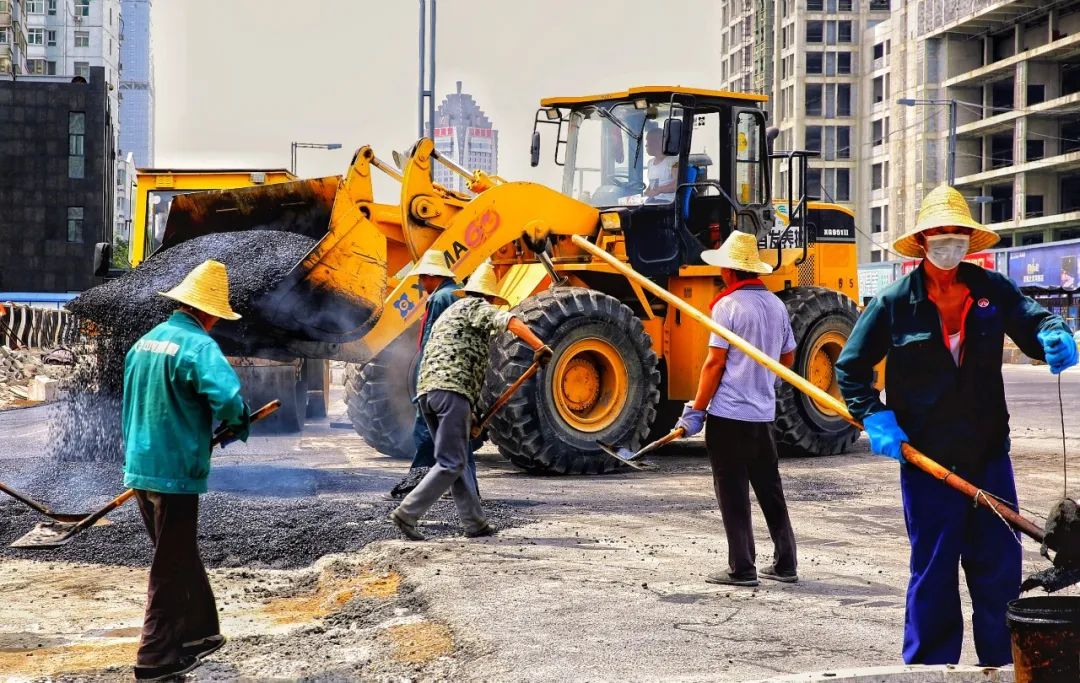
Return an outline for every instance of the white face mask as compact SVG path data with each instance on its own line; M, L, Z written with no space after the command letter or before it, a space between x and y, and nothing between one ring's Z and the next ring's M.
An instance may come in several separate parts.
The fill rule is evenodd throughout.
M926 237L926 245L924 249L926 257L935 267L946 271L955 269L968 253L970 242L970 236L955 234L941 234Z

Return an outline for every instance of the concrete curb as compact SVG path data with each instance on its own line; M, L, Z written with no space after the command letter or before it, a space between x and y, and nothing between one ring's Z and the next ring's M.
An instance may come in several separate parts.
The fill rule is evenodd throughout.
M857 668L809 673L792 674L763 679L756 683L799 683L833 681L842 681L846 683L1014 683L1014 673L1011 667L1003 668L950 665L914 665L910 666L898 665L894 666Z

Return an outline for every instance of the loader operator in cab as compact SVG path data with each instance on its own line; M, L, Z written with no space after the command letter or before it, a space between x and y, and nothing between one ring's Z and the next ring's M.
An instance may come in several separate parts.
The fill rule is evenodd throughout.
M665 203L674 202L678 180L678 158L674 156L667 156L663 154L663 133L660 127L652 127L646 132L645 141L646 152L650 157L647 163L646 172L648 183L643 193L647 203Z
M208 332L220 319L235 320L241 317L230 308L227 273L224 265L211 259L198 266L180 284L162 295L180 303L180 307L166 320L137 341L126 354L122 414L125 455L124 485L133 489L154 549L150 568L144 622L134 671L136 680L167 680L196 668L201 660L226 642L220 631L215 599L200 556L197 541L198 495L206 492L210 465L212 429L216 420L246 442L251 417L240 392L240 380Z
M964 621L958 585L958 567L962 566L972 603L973 636L979 664L997 667L1011 662L1010 636L1006 623L1006 604L1018 597L1021 578L1020 537L992 512L905 462L900 445L906 442L1016 510L1018 505L1010 457L1009 424L1001 369L1004 335L1008 335L1027 356L1046 361L1053 375L1077 364L1077 346L1066 323L1024 295L1008 277L962 261L967 255L992 247L1000 238L972 218L966 200L957 190L943 184L924 198L914 229L900 237L892 248L904 256L924 259L919 267L871 300L857 322L835 366L839 385L852 415L864 424L873 453L898 459L904 514L911 550L902 659L908 664L955 664L960 660ZM873 385L875 365L886 358L886 405Z

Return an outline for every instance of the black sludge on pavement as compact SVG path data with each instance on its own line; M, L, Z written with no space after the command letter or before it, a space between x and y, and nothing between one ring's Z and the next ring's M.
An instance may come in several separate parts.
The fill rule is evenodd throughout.
M121 277L84 292L67 306L80 319L91 323L88 341L95 353L81 355L65 396L56 405L50 424L50 443L54 456L64 460L89 460L122 461L120 409L125 354L136 340L170 315L178 303L157 294L175 287L194 268L209 258L222 262L228 270L231 306L245 318L233 324L232 337L266 336L267 331L261 328L256 306L261 296L272 290L312 248L317 241L305 236L284 231L255 230L207 235L186 241L156 255Z
M200 548L204 560L209 567L296 568L308 566L326 554L357 551L374 541L401 538L387 518L397 502L375 499L365 475L337 469L331 495L292 495L292 488L279 491L290 495L237 495L230 476L221 477L224 491L212 491L200 498ZM148 566L153 552L135 501L131 501L107 517L114 524L92 528L75 537L68 545L52 550L13 549L7 546L46 518L6 496L0 500L0 556L126 566ZM30 459L0 462L24 491L65 512L88 512L101 506L124 488L117 464L94 462L59 463L53 468L30 471ZM439 501L421 529L431 537L461 535L462 531L452 501ZM521 511L499 501L485 501L483 508L496 528L518 526L528 520ZM243 467L226 466L217 471L226 472ZM212 470L211 489L216 480Z

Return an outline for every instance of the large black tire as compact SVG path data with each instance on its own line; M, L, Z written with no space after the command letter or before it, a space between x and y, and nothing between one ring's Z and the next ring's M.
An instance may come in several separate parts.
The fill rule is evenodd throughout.
M787 307L797 348L793 370L839 398L833 365L841 347L847 340L859 315L855 302L842 293L820 287L796 287L776 293ZM775 435L780 453L789 456L814 456L839 454L848 451L859 437L859 431L838 416L825 413L804 394L785 382L777 392ZM816 372L812 371L812 360L817 356Z
M345 399L348 415L356 431L367 444L379 452L397 458L412 458L415 452L413 433L416 410L410 399L409 368L416 349L411 335L405 334L397 339L374 359L362 366L350 365L347 369L345 379Z
M660 376L649 336L634 313L616 299L596 291L579 288L560 288L526 299L514 312L555 351L550 364L525 383L489 425L489 436L504 457L527 471L566 474L605 473L623 466L597 448L596 441L635 448L641 444L655 418ZM596 369L598 401L589 405L611 406L606 418L597 420L589 432L569 423L558 407L552 380L570 366L571 359L588 374ZM504 333L495 339L481 403L489 404L530 365L533 352L510 333ZM609 401L615 372L588 351L581 351L583 344L600 343L625 370L625 400ZM586 416L591 408L580 408Z

